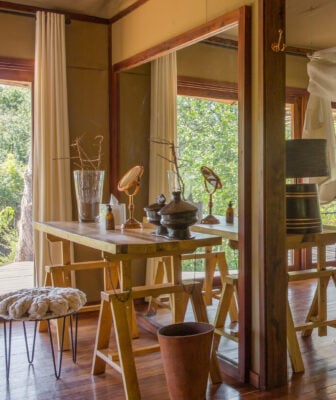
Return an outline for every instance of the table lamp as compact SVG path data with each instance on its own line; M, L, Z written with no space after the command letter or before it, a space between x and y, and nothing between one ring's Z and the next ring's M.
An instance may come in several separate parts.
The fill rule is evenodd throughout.
M287 233L301 234L310 233L317 233L322 231L322 223L320 213L320 204L319 200L318 187L316 183L300 183L297 179L306 178L325 177L329 175L327 160L326 139L295 139L286 141L286 178L294 178L296 182L286 184L286 225Z

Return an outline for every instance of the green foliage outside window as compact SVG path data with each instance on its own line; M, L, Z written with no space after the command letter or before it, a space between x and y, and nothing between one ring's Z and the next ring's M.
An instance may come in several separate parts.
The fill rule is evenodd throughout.
M211 168L221 179L223 186L222 190L217 190L213 197L213 214L224 215L229 202L231 199L236 209L238 201L238 106L230 104L182 96L178 96L178 134L178 150L181 174L185 184L186 198L192 193L194 201L202 201L205 208L204 210L206 214L209 195L205 192L203 177L200 170L203 165Z
M10 207L6 207L0 211L0 265L3 264L8 263L8 259L13 259L15 254L15 249L17 241L17 233L16 229L13 229L14 209Z
M177 141L180 170L185 186L185 197L188 198L192 192L192 197L195 202L202 201L203 207L203 214L207 215L209 196L205 190L203 177L200 170L202 166L210 167L221 179L223 187L213 195L213 214L224 216L230 199L235 209L235 215L237 215L238 206L238 105L184 96L177 96ZM237 253L225 246L230 269L237 269ZM184 263L184 270L202 270L202 261L197 262L196 267L193 262Z
M0 175L2 178L0 188L0 264L5 264L10 262L14 259L17 240L17 221L20 215L20 204L24 185L23 174L28 162L28 158L31 150L31 93L30 88L24 87L5 85L0 84Z
M5 85L0 85L0 162L3 162L7 158L7 154L12 153L19 164L24 165L28 164L28 158L30 153L31 139L31 93L30 88Z

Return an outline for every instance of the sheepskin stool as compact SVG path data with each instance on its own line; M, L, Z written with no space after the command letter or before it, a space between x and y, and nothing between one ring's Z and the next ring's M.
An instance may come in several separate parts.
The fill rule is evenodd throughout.
M22 289L17 291L13 291L0 296L0 317L3 321L4 331L6 372L7 381L9 377L11 353L12 321L22 321L27 355L29 364L33 363L34 358L36 335L38 322L43 321L47 321L49 335L54 369L56 379L59 379L61 372L62 359L66 319L68 316L70 320L70 331L73 363L76 362L77 343L78 311L86 304L86 294L78 289L65 287L40 287L29 289ZM50 323L54 319L63 319L58 365L56 367L55 354ZM29 351L26 328L26 322L33 321L34 325L33 341L31 355ZM73 321L75 325L75 333L73 336ZM10 325L7 330L7 323Z

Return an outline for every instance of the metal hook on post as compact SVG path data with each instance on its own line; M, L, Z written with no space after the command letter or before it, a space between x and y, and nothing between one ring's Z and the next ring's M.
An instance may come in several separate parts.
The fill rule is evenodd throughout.
M283 52L285 50L286 46L286 44L284 43L281 44L282 41L283 31L282 29L279 29L278 32L279 33L278 42L276 42L272 43L271 48L274 52Z

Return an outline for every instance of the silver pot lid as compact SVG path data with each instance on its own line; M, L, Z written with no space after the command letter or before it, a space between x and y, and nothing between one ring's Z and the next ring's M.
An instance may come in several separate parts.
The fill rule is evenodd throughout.
M197 207L190 203L182 200L181 197L181 192L177 191L179 192L173 192L172 195L172 201L162 208L159 212L160 215L168 215L182 213L186 213L195 212L198 210Z

